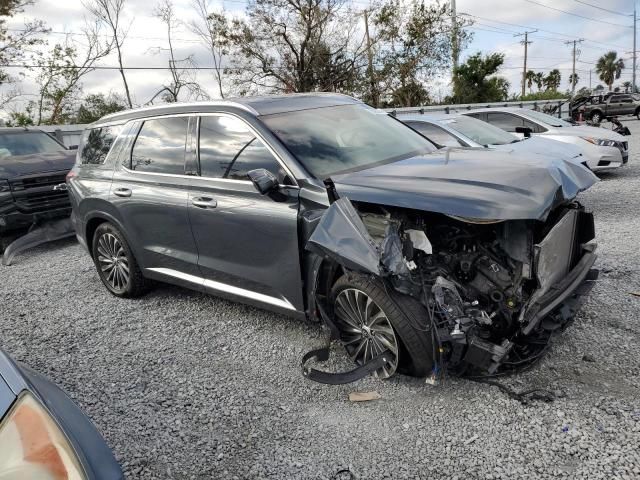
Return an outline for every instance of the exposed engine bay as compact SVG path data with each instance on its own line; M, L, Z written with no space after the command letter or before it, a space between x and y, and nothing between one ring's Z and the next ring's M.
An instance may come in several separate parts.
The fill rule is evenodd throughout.
M430 330L433 336L435 368L461 375L494 374L537 359L544 350L552 333L562 328L572 319L580 299L590 288L584 281L596 279L597 271L589 270L595 261L593 217L575 202L553 211L545 222L533 220L485 220L456 217L441 214L352 202L343 198L334 203L341 212L332 223L337 226L341 217L365 238L361 245L353 245L353 233L345 233L349 241L338 238L331 240L342 246L338 256L334 247L326 243L321 231L314 234L310 241L317 251L329 256L349 269L361 270L379 276L396 291L419 300L427 312L423 323L413 328ZM346 228L337 228L330 232L333 238ZM375 257L380 261L378 266L373 265Z

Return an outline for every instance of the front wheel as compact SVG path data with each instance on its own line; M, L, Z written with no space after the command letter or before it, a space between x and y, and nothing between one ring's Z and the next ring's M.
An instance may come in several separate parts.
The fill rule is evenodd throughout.
M602 119L602 115L601 113L596 111L597 112L592 113L591 118L592 122L596 123L597 124L601 123Z
M415 376L426 376L431 372L435 347L433 343L426 310L421 304L412 298L386 289L381 281L349 273L338 279L332 289L331 296L336 326L340 332L340 338L348 354L356 364L362 365L385 351L389 352L389 358L386 364L374 373L379 378L388 378L398 371Z
M93 257L100 279L108 290L113 294L120 297L136 297L145 293L148 287L148 281L143 276L132 252L122 233L113 225L109 223L102 223L95 231L92 244Z

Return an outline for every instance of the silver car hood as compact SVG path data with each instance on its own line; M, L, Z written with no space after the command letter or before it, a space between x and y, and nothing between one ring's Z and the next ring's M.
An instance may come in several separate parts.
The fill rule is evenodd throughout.
M532 137L513 143L501 145L490 145L490 148L495 150L512 152L516 154L536 154L541 155L547 158L555 158L573 162L581 165L586 159L583 155L583 149L576 145L539 136L532 136Z

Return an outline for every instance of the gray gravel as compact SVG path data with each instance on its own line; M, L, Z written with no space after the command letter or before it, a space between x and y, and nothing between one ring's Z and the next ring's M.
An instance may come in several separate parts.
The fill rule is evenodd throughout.
M346 386L323 386L303 380L298 363L303 353L322 344L325 338L319 327L175 287L162 286L141 300L120 300L106 293L86 252L70 241L63 241L18 256L13 267L0 268L0 345L16 358L45 374L65 389L95 422L130 478L332 478L340 469L348 469L359 479L398 478L640 478L640 299L628 293L640 290L640 123L631 121L633 157L626 168L608 174L581 198L596 214L602 277L575 324L555 341L549 355L531 371L503 380L515 389L538 387L554 390L560 397L552 403L537 402L525 407L494 387L451 378L437 388L400 375L386 382L368 379ZM378 390L383 399L364 404L351 404L346 395L354 391Z

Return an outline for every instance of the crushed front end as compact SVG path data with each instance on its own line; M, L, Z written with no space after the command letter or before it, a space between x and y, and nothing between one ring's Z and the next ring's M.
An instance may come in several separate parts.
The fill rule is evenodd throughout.
M560 331L572 320L585 294L589 291L599 272L592 268L596 259L593 216L577 202L568 203L553 210L545 220L497 220L477 219L355 202L342 198L336 201L309 241L309 248L332 259L347 269L376 276L396 291L419 300L425 308L423 329L431 331L437 351L433 370L468 376L493 374L526 365L542 355L553 332Z

